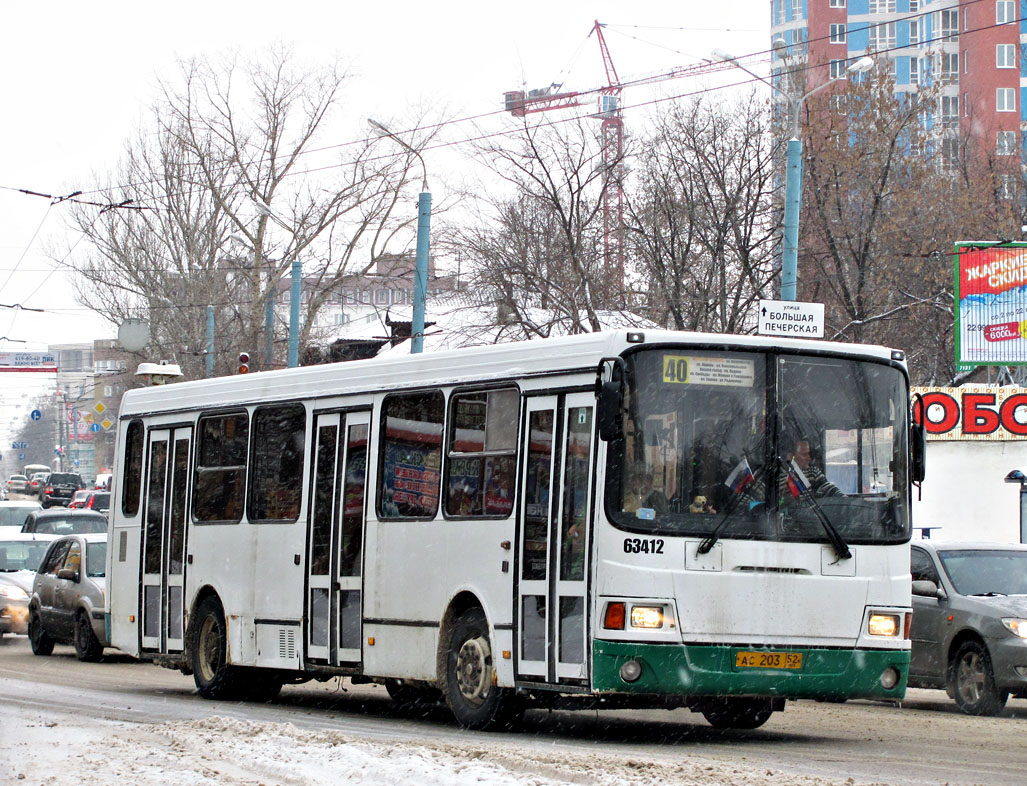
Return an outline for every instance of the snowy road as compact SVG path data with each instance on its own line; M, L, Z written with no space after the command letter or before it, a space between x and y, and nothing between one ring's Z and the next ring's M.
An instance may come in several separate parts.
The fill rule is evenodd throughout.
M330 684L286 688L278 702L263 705L204 701L194 692L191 678L115 655L99 665L77 663L70 648L58 647L51 658L33 658L23 636L0 639L0 783L41 784L86 783L97 786L186 786L214 784L431 784L435 786L575 784L764 784L1022 784L1027 758L1022 741L1027 722L1027 701L1013 699L1000 718L963 717L942 692L913 691L903 708L865 702L840 705L795 702L756 732L719 732L691 712L529 713L520 731L508 734L471 733L459 729L443 709L426 710L423 717L398 710L380 687Z

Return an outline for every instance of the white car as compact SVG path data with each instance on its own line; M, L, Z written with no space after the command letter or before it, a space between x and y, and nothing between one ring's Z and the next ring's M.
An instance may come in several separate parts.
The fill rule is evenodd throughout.
M35 510L40 510L41 506L38 502L26 500L10 500L0 502L0 528L7 527L16 527L19 533L29 513Z
M51 535L25 534L18 532L0 531L0 638L6 633L23 634L27 632L28 604L37 570L50 544L57 536Z

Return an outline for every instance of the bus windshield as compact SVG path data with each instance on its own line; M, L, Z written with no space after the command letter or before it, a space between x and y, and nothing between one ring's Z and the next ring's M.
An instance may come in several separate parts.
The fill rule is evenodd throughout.
M906 382L900 370L882 363L823 356L667 348L643 350L628 356L623 437L610 443L605 502L610 519L621 528L637 532L768 540L860 543L895 543L909 539Z

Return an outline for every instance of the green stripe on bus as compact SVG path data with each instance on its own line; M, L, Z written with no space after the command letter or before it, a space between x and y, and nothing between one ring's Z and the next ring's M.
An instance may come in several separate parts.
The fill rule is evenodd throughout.
M716 645L688 645L650 644L593 640L593 689L598 692L668 695L747 695L781 696L788 698L854 698L901 699L905 693L909 663L909 652L904 650L872 650L805 648L790 648L785 651L802 653L804 662L799 670L735 667L735 652L761 649L753 647L735 647ZM620 667L629 660L637 660L643 668L640 677L635 682L625 682L619 675ZM881 673L893 666L901 676L894 688L886 689L880 684Z

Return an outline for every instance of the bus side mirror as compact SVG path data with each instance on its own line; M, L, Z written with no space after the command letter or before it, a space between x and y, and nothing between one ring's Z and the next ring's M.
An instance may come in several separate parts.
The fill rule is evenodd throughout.
M922 482L925 477L926 451L926 430L922 424L913 423L911 427L911 441L910 450L912 482L917 483Z
M619 381L608 381L602 383L599 391L598 404L598 422L600 439L607 442L621 438L623 434L622 412L623 408L623 384Z

